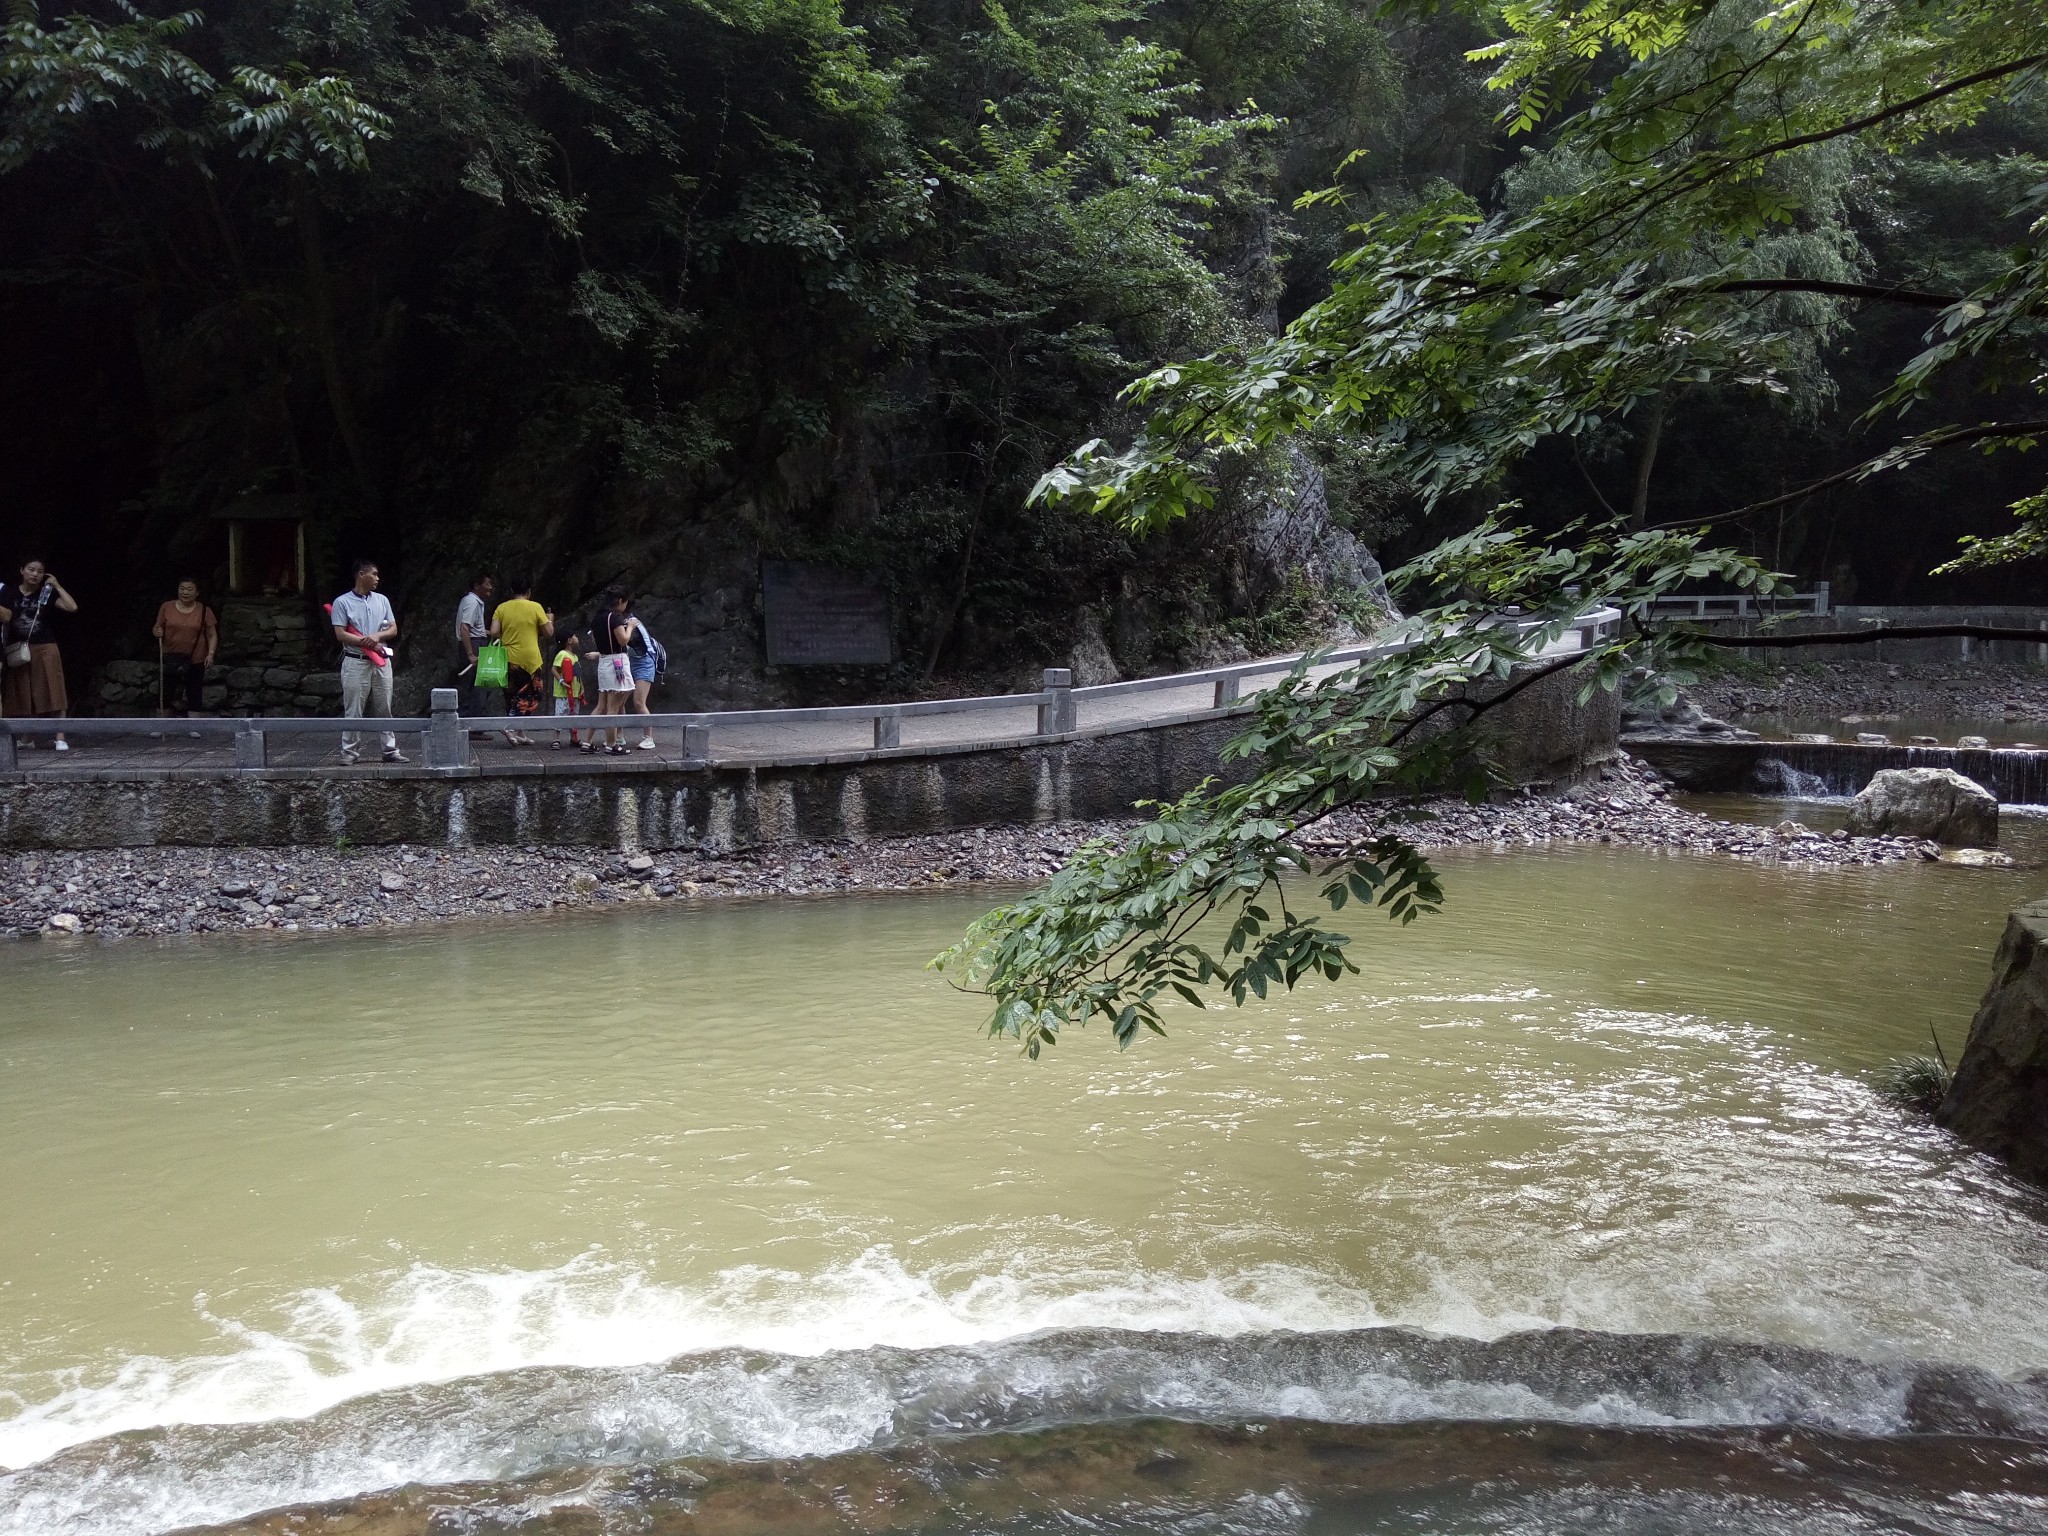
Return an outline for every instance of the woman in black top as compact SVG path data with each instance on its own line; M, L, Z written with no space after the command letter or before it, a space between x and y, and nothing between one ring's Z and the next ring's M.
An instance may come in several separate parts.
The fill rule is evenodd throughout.
M22 565L18 585L6 592L5 620L0 625L5 640L4 713L16 717L63 717L69 708L59 644L63 616L78 612L76 601L38 558ZM61 732L55 736L55 751L66 752L70 746ZM21 738L20 745L33 746L33 738Z
M613 586L606 591L600 606L594 614L588 631L595 649L586 652L586 658L599 663L598 688L594 715L620 715L626 712L626 702L631 696L630 677L623 691L607 678L603 658L628 652L625 636L631 631L621 629L631 605L630 595L621 587ZM605 742L599 743L597 730L592 729L583 749L591 753L623 754L628 750L620 743L618 729L607 728Z

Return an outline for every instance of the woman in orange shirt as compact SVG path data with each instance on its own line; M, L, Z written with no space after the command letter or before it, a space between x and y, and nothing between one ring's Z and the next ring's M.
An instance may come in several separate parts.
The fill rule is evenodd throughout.
M200 601L197 582L187 579L179 581L176 598L161 604L152 630L159 643L163 671L161 703L167 704L173 717L184 717L203 708L206 670L212 663L219 643L216 614Z

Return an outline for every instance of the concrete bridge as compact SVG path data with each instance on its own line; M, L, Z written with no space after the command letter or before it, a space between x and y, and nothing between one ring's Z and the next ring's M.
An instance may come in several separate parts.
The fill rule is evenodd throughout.
M252 844L596 844L628 848L737 847L791 839L846 839L1028 821L1091 819L1129 814L1135 800L1172 798L1226 769L1217 756L1257 697L1303 661L1299 653L1182 674L1076 689L1065 671L1048 671L1036 693L825 708L576 718L578 730L615 718L630 745L650 729L657 745L619 757L505 744L494 732L513 727L545 742L554 720L460 717L452 690L437 690L432 715L384 720L324 718L0 720L0 848ZM1564 677L1525 690L1499 712L1508 769L1530 783L1570 779L1613 753L1617 722L1611 695L1578 705L1575 679ZM338 739L343 730L397 732L409 762L341 764ZM1594 609L1550 649L1578 651L1619 620L1613 609ZM1323 675L1392 647L1367 643L1319 656ZM75 744L64 754L50 749L59 729Z

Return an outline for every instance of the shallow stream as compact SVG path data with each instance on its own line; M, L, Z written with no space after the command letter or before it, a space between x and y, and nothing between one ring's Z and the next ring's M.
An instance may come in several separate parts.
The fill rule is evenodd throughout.
M1820 871L1594 847L1444 857L1450 909L1412 929L1361 928L1362 976L1239 1013L1181 1011L1170 1036L1121 1055L1091 1030L1033 1066L979 1035L977 1006L919 968L986 900L969 894L782 902L396 933L0 948L0 1467L0 1533L160 1532L411 1483L480 1485L498 1528L711 1530L729 1483L764 1458L802 1458L776 1488L953 1484L900 1458L971 1461L992 1487L928 1508L897 1494L907 1529L1397 1531L2048 1531L2048 1234L2048 1202L1875 1096L1872 1070L1940 1034L1957 1050L2008 906L2039 893L2040 873L1907 865ZM1046 1480L1045 1446L1087 1427L1104 1476ZM446 1530L400 1498L378 1531ZM1862 1456L1869 1478L1812 1471Z

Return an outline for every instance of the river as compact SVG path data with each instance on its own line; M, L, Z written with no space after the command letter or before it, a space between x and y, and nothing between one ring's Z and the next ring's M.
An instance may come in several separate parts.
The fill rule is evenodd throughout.
M1916 1524L1858 1524L1816 1489L1730 1492L1728 1462L1652 1509L1631 1471L1608 1500L1553 1519L1544 1457L1504 1452L1485 1425L1575 1425L1577 1457L1682 1431L1809 1433L1808 1470L1842 1437L1907 1453L1906 1431L1961 1427L1972 1454L2032 1465L1996 1428L2047 1442L2048 1201L1878 1099L1869 1075L1939 1030L1954 1057L2008 906L2037 893L2040 873L1913 866L1819 870L1583 847L1444 857L1448 911L1407 930L1366 921L1353 951L1365 973L1240 1012L1179 1010L1170 1035L1122 1054L1089 1030L1031 1065L978 1033L979 1006L920 968L986 901L960 893L664 909L425 931L0 947L0 1467L0 1533L155 1533L398 1485L569 1478L696 1457L697 1481L766 1457L829 1457L827 1482L897 1474L861 1456L1022 1429L1071 1436L1149 1415L1229 1427L1272 1418L1356 1436L1431 1435L1438 1460L1494 1468L1488 1492L1319 1505L1274 1438L1223 1457L1209 1492L1174 1494L1174 1521L1107 1488L1026 1497L1025 1452L991 1450L1046 1530L1137 1508L1131 1530L1740 1530L1776 1497L1818 1531L2048 1529L2048 1486L1949 1487L1950 1472L1896 1470L1886 1492ZM1942 1362L1953 1412L1931 1421L1925 1362Z

